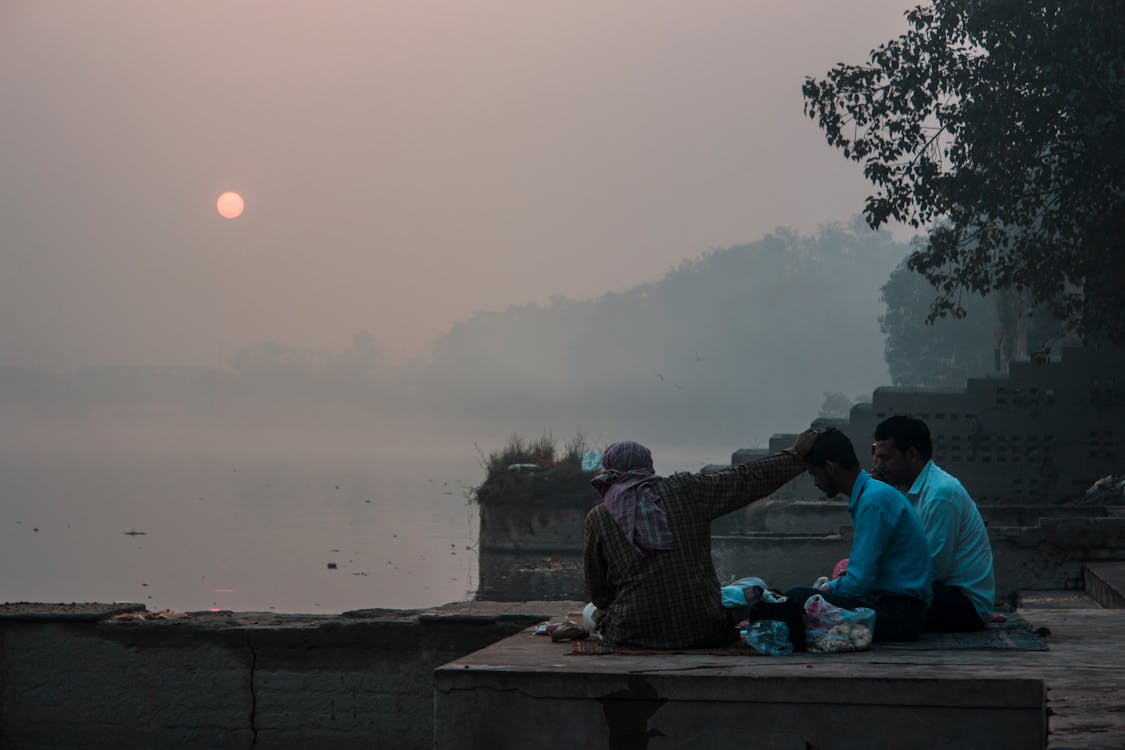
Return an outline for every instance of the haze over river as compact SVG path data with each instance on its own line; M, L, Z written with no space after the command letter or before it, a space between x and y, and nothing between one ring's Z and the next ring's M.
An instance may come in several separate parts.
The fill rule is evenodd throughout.
M473 438L404 439L353 432L213 429L154 423L149 419L129 426L117 418L112 426L93 421L2 430L0 450L0 601L79 602L137 601L154 611L231 610L327 613L374 607L420 608L473 598L477 584L477 511L467 498L485 476ZM730 448L670 450L653 445L658 471L696 470L706 462L727 460ZM501 445L484 444L480 449L494 451Z

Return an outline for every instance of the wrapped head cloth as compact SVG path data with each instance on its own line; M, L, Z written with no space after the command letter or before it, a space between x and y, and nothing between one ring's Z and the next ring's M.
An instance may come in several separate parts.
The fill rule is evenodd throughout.
M602 458L603 471L591 480L591 484L601 493L604 504L627 538L642 553L673 549L673 541L662 499L653 486L660 477L655 475L651 453L645 446L630 440L612 443L605 451Z

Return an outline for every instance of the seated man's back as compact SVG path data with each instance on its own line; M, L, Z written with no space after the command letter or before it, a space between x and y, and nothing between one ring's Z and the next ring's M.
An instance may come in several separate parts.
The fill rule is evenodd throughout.
M995 588L992 551L985 524L975 503L957 479L941 469L930 460L906 495L915 504L926 530L934 567L934 583L957 589L971 604L982 625L987 622L993 611ZM940 629L960 629L957 621L949 621L942 615L943 605L935 608L933 625Z
M591 482L603 495L603 502L591 510L586 517L584 556L587 591L591 602L596 606L599 631L609 642L651 648L686 648L729 644L736 633L722 605L720 588L711 557L711 520L767 495L802 472L805 464L798 450L805 444L799 439L792 449L711 474L675 474L664 479L653 474L650 452L635 442L615 443L605 450L604 471Z
M969 631L985 627L992 613L995 594L993 558L986 526L975 503L959 481L936 465L932 459L932 444L928 427L920 420L905 416L894 416L879 424L876 429L872 458L876 469L892 483L903 488L923 521L934 569L933 599L928 625L932 630Z

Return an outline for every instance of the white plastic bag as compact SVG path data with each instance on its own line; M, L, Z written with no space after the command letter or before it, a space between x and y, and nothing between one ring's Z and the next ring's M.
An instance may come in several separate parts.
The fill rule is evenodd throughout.
M844 609L828 602L820 594L809 597L804 606L804 620L806 628L807 647L810 652L836 652L859 651L868 649L872 642L875 624L876 612L870 608Z

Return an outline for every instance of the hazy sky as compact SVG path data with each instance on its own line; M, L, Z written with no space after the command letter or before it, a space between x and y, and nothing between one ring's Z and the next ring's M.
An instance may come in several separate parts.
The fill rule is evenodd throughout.
M671 266L713 248L752 241L781 224L807 231L858 212L868 191L859 168L826 145L822 134L802 113L801 82L840 61L861 62L872 47L904 31L908 2L885 0L527 2L523 0L212 2L177 0L0 0L0 364L38 364L54 368L113 363L218 364L240 346L264 339L340 352L356 331L369 330L393 359L423 352L434 338L475 311L561 296L584 299L656 279ZM244 194L247 211L235 221L218 216L214 200L226 189Z

